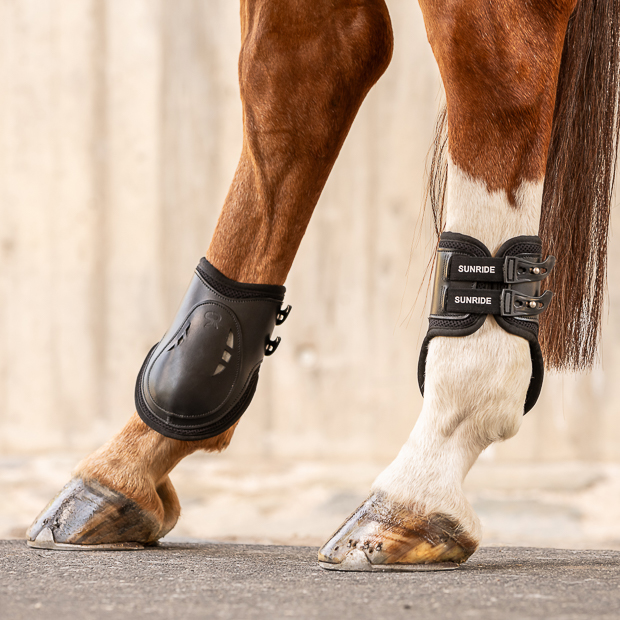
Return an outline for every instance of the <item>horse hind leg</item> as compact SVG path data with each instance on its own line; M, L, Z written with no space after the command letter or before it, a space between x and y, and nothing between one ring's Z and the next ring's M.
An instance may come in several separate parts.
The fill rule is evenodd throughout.
M209 451L221 451L227 447L234 432L235 426L216 437L198 442L183 442L167 438L149 428L134 414L122 431L106 444L78 464L71 479L41 513L27 531L28 544L33 547L56 549L96 548L103 549L131 549L154 543L174 528L180 514L180 504L168 474L181 459L198 449Z
M540 8L518 0L495 4L482 0L454 1L420 0L427 30L445 84L448 112L449 153L446 230L477 237L494 253L504 241L521 234L536 235L539 225L546 157L550 138L556 86L566 28L573 4L544 2ZM462 492L462 481L481 452L492 443L510 438L520 427L532 370L528 341L503 331L490 315L479 330L466 337L437 337L431 341L426 362L425 397L422 412L410 436L397 457L375 480L370 497L356 510L319 552L319 562L324 568L340 570L407 570L437 568L455 568L476 550L481 537L479 520Z
M388 66L392 49L391 23L383 0L243 0L241 4L242 38L239 71L244 120L244 140L241 158L207 254L208 261L228 277L242 283L283 284L317 201L363 98ZM234 426L215 438L199 441L180 441L162 436L134 416L114 439L83 461L75 471L73 479L34 522L29 531L30 545L51 548L73 548L65 545L101 545L123 548L129 543L152 544L174 526L181 510L168 474L181 459L197 450L218 451L229 445Z

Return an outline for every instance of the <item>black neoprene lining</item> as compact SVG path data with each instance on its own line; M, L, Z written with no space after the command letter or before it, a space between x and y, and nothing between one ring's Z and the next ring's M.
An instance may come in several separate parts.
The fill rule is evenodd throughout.
M284 286L246 283L236 282L228 278L212 265L203 257L196 268L197 273L206 281L206 283L223 296L233 299L263 299L267 297L283 301L286 290Z
M524 240L517 243L512 244L508 241L500 247L496 255L498 257L520 255L539 255L542 251L542 244L534 241L529 241Z
M539 331L539 324L532 321L520 319L516 317L501 317L502 321L506 322L509 325L515 330L519 329L526 330L532 333L537 340Z
M473 256L490 257L491 255L486 246L476 239L459 233L443 232L438 246L441 248L451 249L461 253Z
M474 327L472 333L480 327L477 325L480 321L479 316L475 315L471 315L465 318L450 320L433 317L429 317L429 325L431 330L450 329L457 329L464 332L470 328Z

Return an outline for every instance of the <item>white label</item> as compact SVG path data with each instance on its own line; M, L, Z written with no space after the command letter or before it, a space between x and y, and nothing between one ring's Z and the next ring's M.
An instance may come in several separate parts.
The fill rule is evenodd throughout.
M458 270L459 273L495 273L495 266L477 266L463 265L459 265Z
M471 304L488 305L492 305L492 298L488 297L479 297L459 296L455 296L455 304Z

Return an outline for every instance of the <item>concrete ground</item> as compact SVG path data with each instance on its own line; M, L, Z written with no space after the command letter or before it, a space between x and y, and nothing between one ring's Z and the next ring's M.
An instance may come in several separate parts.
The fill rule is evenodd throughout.
M316 564L316 548L227 544L223 543L171 544L136 552L77 552L32 550L22 541L0 541L0 615L4 620L76 618L86 620L122 619L141 620L212 618L242 619L310 618L367 620L412 618L543 619L547 620L616 619L620 617L620 551L579 551L530 548L482 548L465 565L454 571L414 573L344 573L321 570Z

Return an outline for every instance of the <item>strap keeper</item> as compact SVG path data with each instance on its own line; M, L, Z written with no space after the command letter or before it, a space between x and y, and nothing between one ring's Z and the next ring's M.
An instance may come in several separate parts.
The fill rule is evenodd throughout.
M545 279L553 268L555 263L555 257L550 256L543 262L538 263L521 258L517 256L506 256L504 261L503 268L504 282L509 284L538 281Z
M292 305L288 305L284 308L280 308L276 316L276 325L280 325L285 322L285 321L288 317L292 309Z
M275 352L281 342L281 338L278 336L273 340L267 339L265 346L265 356L271 356Z
M501 302L500 304L501 316L511 316L515 317L522 316L536 316L542 313L547 307L553 296L552 291L546 291L541 297L533 297L519 292L513 289L503 289L501 293Z

